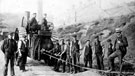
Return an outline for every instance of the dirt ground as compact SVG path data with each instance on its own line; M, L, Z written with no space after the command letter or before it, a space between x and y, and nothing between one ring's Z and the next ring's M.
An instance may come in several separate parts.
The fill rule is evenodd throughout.
M42 62L41 62L28 58L26 69L27 71L26 72L22 72L20 71L18 66L15 66L15 72L16 76L100 76L100 75L94 72L88 71L75 74L64 73L56 72L52 70L53 68L54 67L47 66ZM1 63L0 68L0 76L3 76L2 72L3 73L4 58L4 55L0 49L0 59L1 57L0 61L0 65ZM8 72L8 76L10 76L10 70ZM3 42L0 42L0 46L1 44ZM10 69L10 67L8 68Z

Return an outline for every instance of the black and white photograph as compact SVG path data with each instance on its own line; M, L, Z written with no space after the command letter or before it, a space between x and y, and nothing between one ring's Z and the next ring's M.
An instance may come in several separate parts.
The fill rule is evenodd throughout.
M0 76L135 76L135 0L0 0Z

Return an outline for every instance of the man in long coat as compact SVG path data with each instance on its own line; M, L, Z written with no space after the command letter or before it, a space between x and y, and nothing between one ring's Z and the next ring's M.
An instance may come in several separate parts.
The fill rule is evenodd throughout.
M99 36L96 36L95 39L94 45L96 58L97 59L97 63L98 69L102 69L103 70L104 69L103 58L103 53L102 49L103 51L101 44L99 40Z
M90 44L90 40L87 40L87 42L85 46L84 58L85 66L86 68L87 66L88 62L89 63L89 67L92 68L92 49Z
M15 76L14 67L14 62L15 54L17 50L17 46L16 42L13 38L13 33L9 33L8 36L8 38L6 39L4 39L4 41L1 47L2 52L3 50L5 60L4 69L3 76L7 76L8 66L10 60L10 66L11 70L10 68L11 74L11 76Z
M30 26L30 30L33 32L37 33L37 27L38 23L36 19L36 13L33 13L33 15L32 19L31 19L29 24Z

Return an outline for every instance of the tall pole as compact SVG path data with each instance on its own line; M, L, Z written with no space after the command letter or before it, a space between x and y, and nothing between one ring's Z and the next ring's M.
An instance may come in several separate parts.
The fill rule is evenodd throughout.
M27 22L30 20L30 11L25 11Z
M22 20L21 27L23 27L27 25L30 17L30 12L29 11L25 11L25 13L23 17L22 16ZM25 20L27 21L25 25L24 23L24 19Z
M77 12L75 8L75 5L72 6L74 14L74 20L76 24L77 21Z
M102 0L97 0L97 4L101 10L102 12L101 1ZM99 17L100 21L102 18L102 16L100 14ZM98 1L99 1L99 2L98 3Z
M37 12L38 17L38 21L41 21L43 17L43 0L38 0L38 14Z
M77 21L77 13L75 9L75 24Z

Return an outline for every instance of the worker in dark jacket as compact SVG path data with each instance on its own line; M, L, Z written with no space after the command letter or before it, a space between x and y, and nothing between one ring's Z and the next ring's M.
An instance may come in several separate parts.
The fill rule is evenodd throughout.
M15 30L14 39L18 45L19 37L19 31L17 27ZM14 61L17 61L18 56L18 52L16 52L15 58L16 60ZM18 63L16 63L16 64L17 64Z
M80 51L79 40L77 40L77 35L75 35L74 38L74 43L76 50L76 64L79 64L80 62Z
M61 58L69 63L67 63L68 70L69 73L70 71L70 63L69 65L70 61L70 55L71 57L70 52L70 40L68 39L67 38L66 43L63 47L64 47L64 49L61 54ZM66 64L64 61L63 63L63 72L65 72L65 68Z
M77 65L77 49L75 45L74 41L71 41L71 56L72 64ZM77 67L76 66L72 66L72 73L77 73Z
M28 45L26 44L28 44L27 40L27 36L26 35L22 35L24 36L19 40L18 45L19 59L19 66L21 71L24 72L26 71L25 67L27 59L28 51Z
M128 43L127 38L123 35L120 33L122 32L119 27L118 29L117 27L116 32L116 36L117 34L116 38L114 42L114 51L116 51L109 56L109 61L110 61L115 58L118 57L119 61L119 65L121 66L123 57L126 55L127 51ZM114 70L113 65L111 69L110 67L110 70L108 71L110 71Z
M31 58L35 59L36 58L35 55L35 49L36 45L34 44L39 40L35 40L37 39L37 35L36 35L38 32L38 23L36 19L36 13L33 13L33 16L29 23L29 29L30 37L29 35L30 39L30 45L29 45L33 51L31 51Z
M90 40L87 40L87 42L85 46L84 58L85 66L86 68L87 66L88 62L89 63L89 67L92 68L92 49L90 44Z
M33 17L30 21L30 26L33 26L38 24L38 23L36 19L36 13L33 13Z
M61 46L61 54L60 55L61 59L62 59L66 61L67 56L65 50L64 52L65 48L65 44L66 45L64 41L64 39L62 39ZM62 61L62 72L65 72L65 69L66 63Z
M65 72L65 66L66 66L66 63L63 61L62 60L65 60L66 61L66 57L67 57L66 52L64 52L64 49L65 49L65 43L64 43L64 39L61 40L61 45L60 45L60 52L57 54L60 59L59 60L57 60L57 64L56 64L56 67L54 68L55 71L59 71L59 67L60 67L60 65L62 65L62 72ZM61 59L63 59L61 60Z
M47 14L44 14L44 18L42 19L41 30L49 30L47 23L47 18L46 20Z
M79 40L77 39L77 35L74 35L73 37L74 41L74 45L75 49L72 51L74 51L74 55L73 62L74 63L78 65L80 64L80 49ZM74 65L75 71L76 74L79 70L80 72L80 68L75 66Z
M17 43L19 39L19 32L18 28L16 28L15 33L14 39L15 39Z
M95 39L94 45L95 49L95 53L97 61L98 69L102 69L103 71L104 67L103 60L103 55L102 48L101 44L99 40L99 36L96 36Z
M38 26L37 28L38 23L36 19L36 13L33 13L33 17L30 21L29 26L30 24L30 30L33 32L37 33Z
M4 72L3 74L5 74L2 76L7 76L8 66L9 61L10 61L11 75L11 76L15 76L14 67L14 59L15 53L17 50L17 46L16 42L13 38L13 33L9 33L8 36L8 38L4 40L3 45L2 43L1 50L3 51L5 58Z
M61 51L59 41L57 39L55 46L53 50L54 52L53 53L55 57L60 58ZM54 59L54 69L55 71L59 71L59 66L60 68L59 61L58 59Z
M66 52L67 57L66 55L66 61L68 62L67 65L68 69L67 73L68 71L70 74L71 70L71 66L72 65L68 64L71 63L71 56L70 43L70 39L67 39L66 42L65 48L63 52L61 53Z
M44 16L43 21L44 19L44 26L48 27L47 26L47 14L45 12ZM46 29L47 29L47 28L46 27Z

